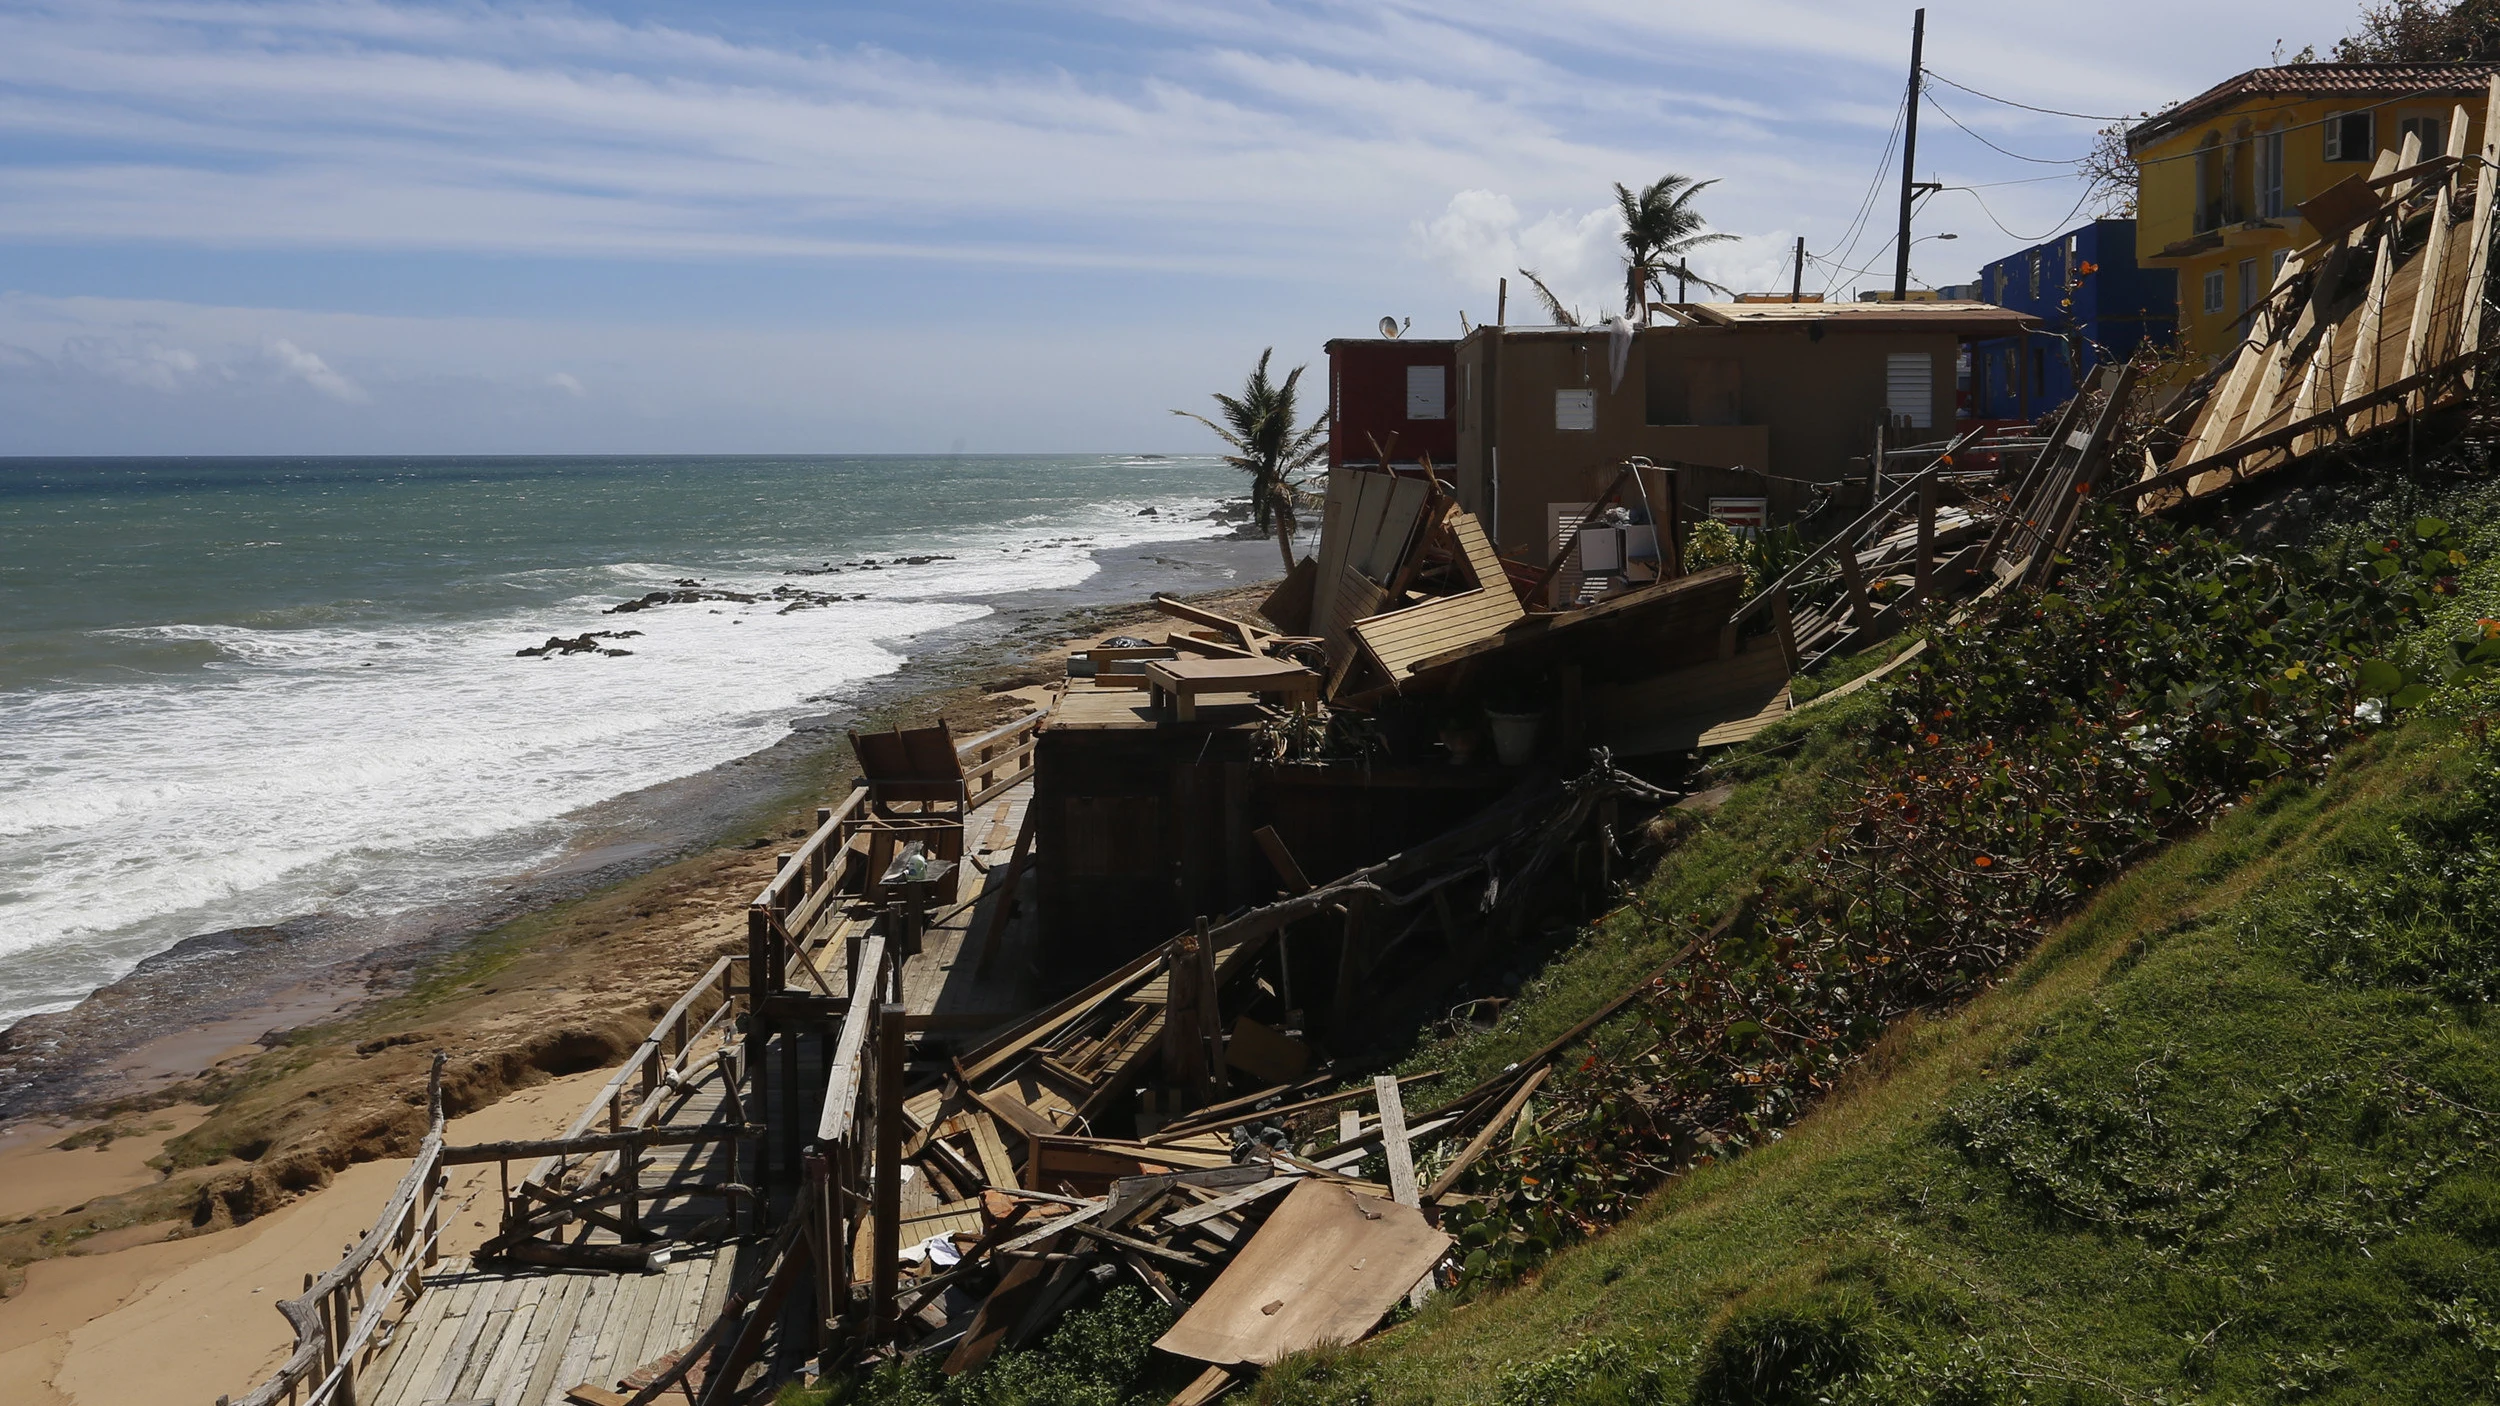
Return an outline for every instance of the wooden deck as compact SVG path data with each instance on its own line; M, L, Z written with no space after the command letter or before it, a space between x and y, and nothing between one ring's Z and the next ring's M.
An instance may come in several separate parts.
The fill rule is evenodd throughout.
M748 1224L718 1188L730 1178L730 1142L647 1149L639 1223L669 1255L665 1267L640 1273L502 1266L481 1268L456 1258L428 1274L426 1288L361 1378L361 1406L561 1406L569 1389L585 1384L613 1390L632 1373L691 1344L721 1312L733 1289L753 1296L767 1270L765 1243L735 1234ZM1006 790L970 817L955 901L938 906L918 952L903 962L903 1003L931 1039L967 1040L1040 1004L1033 951L1030 866L1013 881L1028 897L1002 930L985 970L981 952L998 904L1006 901L1016 841L1032 799L1030 781ZM712 1061L667 1100L652 1127L696 1127L725 1119L728 1105L721 1061ZM864 904L830 924L812 957L835 990L847 989L844 954L853 933L865 931L873 916ZM949 1209L915 1181L905 1187L906 1232L915 1238L953 1227ZM826 1042L802 1038L797 1051L801 1080L822 1085ZM584 1222L569 1228L567 1243L616 1244L621 1238L612 1227ZM784 1333L771 1370L786 1376L801 1333ZM785 1156L777 1127L762 1150L769 1160Z
M610 1387L642 1366L686 1346L722 1311L747 1246L725 1245L675 1258L661 1271L636 1275L579 1271L481 1270L460 1259L445 1262L379 1362L363 1399L365 1406L432 1406L491 1401L497 1406L563 1406L565 1391L586 1382Z

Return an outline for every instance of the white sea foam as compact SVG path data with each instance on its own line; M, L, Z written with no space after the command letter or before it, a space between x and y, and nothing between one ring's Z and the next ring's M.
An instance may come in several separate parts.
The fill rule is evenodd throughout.
M632 561L580 573L583 595L477 618L382 627L329 623L282 629L163 624L133 634L212 645L217 656L204 675L122 687L0 694L0 959L0 1022L61 1005L189 934L319 912L375 916L443 900L554 858L573 832L567 816L606 798L697 772L770 744L792 717L901 667L913 638L987 614L973 598L1078 585L1094 572L1093 549L1214 534L1180 515L1204 500L1116 503L995 528L826 545L832 560L929 554L956 559L816 576L787 576L788 556L720 566ZM610 616L604 607L688 577L718 589L761 594L780 584L870 598L783 612L783 602L678 604ZM640 637L602 642L631 656L516 657L515 649L592 630L641 630Z

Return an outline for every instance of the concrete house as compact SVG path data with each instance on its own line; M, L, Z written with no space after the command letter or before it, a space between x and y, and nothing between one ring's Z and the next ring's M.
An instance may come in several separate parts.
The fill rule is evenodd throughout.
M2135 254L2140 265L2177 269L2180 342L2201 357L2220 356L2245 336L2247 312L2266 297L2287 255L2319 237L2299 207L2350 177L2368 178L2383 151L2401 156L2409 143L2421 159L2478 149L2484 96L2500 63L2374 64L2313 63L2256 69L2235 76L2129 130L2126 147L2140 174Z
M1455 360L1456 489L1462 507L1482 519L1503 555L1540 564L1552 558L1557 515L1602 493L1631 455L1682 471L1680 517L1706 517L1711 498L1755 500L1773 518L1803 506L1817 485L1860 480L1878 426L1890 425L1897 444L1944 438L1956 423L1956 365L1966 339L2015 334L2036 320L2014 310L1967 302L1677 304L1675 325L1652 327L1479 328L1457 344Z

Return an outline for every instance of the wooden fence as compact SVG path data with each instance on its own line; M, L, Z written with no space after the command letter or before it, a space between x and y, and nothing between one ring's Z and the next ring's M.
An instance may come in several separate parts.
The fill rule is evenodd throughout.
M239 1406L355 1406L358 1371L386 1346L403 1310L424 1290L423 1271L436 1263L441 1226L443 1127L441 1077L444 1055L437 1051L428 1085L429 1130L413 1161L373 1228L326 1274L308 1278L302 1295L276 1304L296 1331L296 1350L269 1380L241 1399ZM229 1406L229 1398L220 1396L217 1406Z

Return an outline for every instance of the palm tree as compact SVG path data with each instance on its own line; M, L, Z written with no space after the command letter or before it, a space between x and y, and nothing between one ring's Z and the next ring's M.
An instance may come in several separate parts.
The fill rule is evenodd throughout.
M1272 348L1264 350L1239 395L1214 394L1223 422L1180 409L1171 413L1195 420L1211 429L1234 451L1225 461L1251 475L1251 499L1255 526L1262 532L1274 531L1287 573L1293 570L1294 497L1301 476L1325 457L1327 450L1320 438L1329 420L1325 412L1297 433L1293 426L1297 415L1297 383L1306 367L1296 367L1279 384L1268 376Z
M1691 250L1735 238L1730 234L1707 231L1705 218L1692 206L1692 199L1716 180L1695 182L1687 176L1669 173L1637 192L1619 183L1614 185L1625 226L1621 236L1626 253L1624 316L1645 318L1647 296L1654 287L1663 298L1663 276L1672 273L1679 278L1679 301L1687 280L1725 294L1724 288L1691 272L1685 257Z

